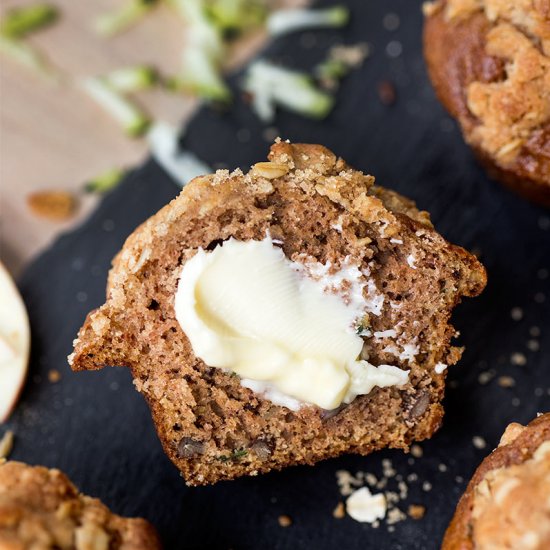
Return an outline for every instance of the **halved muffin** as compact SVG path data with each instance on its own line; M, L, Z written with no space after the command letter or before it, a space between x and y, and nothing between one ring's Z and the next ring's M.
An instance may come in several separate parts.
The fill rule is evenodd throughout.
M321 460L347 452L365 454L384 447L407 448L412 441L427 438L440 426L446 368L458 361L462 350L449 344L455 332L448 319L461 297L479 295L486 282L485 271L477 259L458 246L450 245L432 228L427 212L420 212L410 200L374 184L374 178L353 169L323 146L277 142L271 149L268 162L257 163L248 173L222 171L192 180L179 196L137 229L127 240L110 271L107 302L89 315L78 336L70 362L74 370L98 369L110 364L130 367L136 388L146 397L163 447L190 485L199 485Z

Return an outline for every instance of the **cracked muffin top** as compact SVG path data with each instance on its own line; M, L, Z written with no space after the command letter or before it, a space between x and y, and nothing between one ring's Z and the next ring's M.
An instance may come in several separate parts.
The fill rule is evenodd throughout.
M496 450L483 461L475 473L458 505L452 521L446 533L442 549L447 550L459 549L464 550L543 550L550 547L550 445L550 413L538 417L525 427L514 422L507 427Z
M431 78L438 95L445 106L460 122L465 139L474 149L493 175L532 198L550 204L550 3L546 0L442 0L426 5L425 54Z
M0 549L9 550L157 550L161 547L154 528L146 520L124 518L113 513L97 499L82 494L61 471L38 466L30 466L20 462L8 461L0 465Z

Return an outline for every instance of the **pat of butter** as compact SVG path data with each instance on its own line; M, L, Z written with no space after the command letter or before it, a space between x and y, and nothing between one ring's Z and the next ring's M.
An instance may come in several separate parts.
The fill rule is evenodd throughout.
M337 294L325 292L323 284L306 276L302 265L289 261L268 236L262 241L239 241L231 239L210 252L200 249L182 268L175 299L175 314L196 355L208 365L236 373L243 379L243 384L265 395L274 402L293 408L292 403L310 403L329 410L370 391L374 386L403 385L408 381L408 372L389 365L376 367L358 359L363 345L363 339L355 333L357 309L349 305Z

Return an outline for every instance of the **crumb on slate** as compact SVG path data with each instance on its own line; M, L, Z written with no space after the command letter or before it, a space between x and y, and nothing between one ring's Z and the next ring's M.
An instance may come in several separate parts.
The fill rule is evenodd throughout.
M511 355L510 360L513 365L522 366L526 365L527 361L527 360L524 354L520 352L516 352Z
M343 502L339 502L333 511L333 517L337 519L341 519L345 517L345 507Z
M50 383L56 383L60 381L61 379L61 373L56 369L50 369L48 373L48 379Z
M359 471L353 474L346 470L337 470L336 475L337 483L342 496L347 498L351 495L366 494L361 510L351 510L340 501L332 513L335 518L340 519L346 514L358 521L368 522L372 528L380 528L384 526L387 531L392 533L395 529L394 524L409 518L420 520L425 515L425 506L415 503L406 506L405 502L409 495L409 483L420 482L417 472L411 472L406 475L398 473L390 459L383 459L381 463L382 469L382 475L378 477L372 473ZM386 504L386 510L384 515L378 515L365 511L370 500L383 499ZM410 453L418 458L423 455L423 448L417 444L412 444ZM428 480L421 483L421 488L426 492L432 490L432 485ZM440 465L440 471L447 471L446 465ZM368 487L380 492L374 494L369 491ZM368 519L357 519L363 516ZM414 462L414 457L409 459ZM404 509L400 508L405 505Z
M527 347L529 350L534 352L539 351L540 347L540 344L538 340L534 339L530 339L527 343Z
M472 438L472 442L475 448L480 449L485 449L487 445L485 440L483 437L479 436L475 436Z
M503 387L504 388L509 388L513 387L517 384L516 383L514 378L510 376L500 376L497 381L499 386Z
M378 96L382 104L386 106L392 106L396 101L397 96L395 87L391 81L387 80L381 80L377 86Z
M425 514L426 510L425 506L416 504L411 504L408 508L407 512L410 517L415 520L419 520L423 518Z
M421 458L423 455L423 449L417 444L413 444L410 450L412 455L416 458Z
M479 384L484 385L488 383L495 377L496 373L492 368L491 370L485 371L479 374L478 379Z
M292 525L292 519L287 515L280 515L278 518L278 522L281 527L288 527Z
M522 308L519 307L515 307L511 309L510 314L512 319L516 321L520 321L523 317L523 312Z

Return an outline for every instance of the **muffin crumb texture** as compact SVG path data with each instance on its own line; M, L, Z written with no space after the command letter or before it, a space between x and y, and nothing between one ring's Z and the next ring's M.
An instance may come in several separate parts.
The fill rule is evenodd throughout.
M147 399L163 448L192 486L245 475L253 475L295 464L309 464L347 452L365 454L387 446L408 449L411 442L429 437L441 425L445 372L435 372L436 364L454 365L461 356L461 348L450 345L455 332L449 321L451 312L463 296L476 296L485 286L485 272L478 260L461 248L447 243L432 227L427 213L418 210L412 201L374 184L374 177L355 170L323 146L277 142L271 149L268 162L257 163L248 173L223 171L193 179L177 198L135 231L115 259L109 276L107 304L90 313L75 342L75 350L70 359L74 370L97 369L107 365L130 366L136 388ZM350 404L331 411L308 405L292 411L243 386L238 376L207 365L194 355L191 344L175 318L174 297L182 265L202 248L208 252L231 238L242 241L265 239L268 234L288 259L304 266L304 272L320 266L331 276L350 264L362 280L362 298L371 310L359 321L365 359L374 365L391 365L409 372L406 386L377 388L354 399Z
M153 527L143 519L127 519L114 514L98 500L81 494L63 473L58 470L37 466L33 467L17 462L9 461L0 465L0 547L7 549L68 550L156 550L162 548Z

